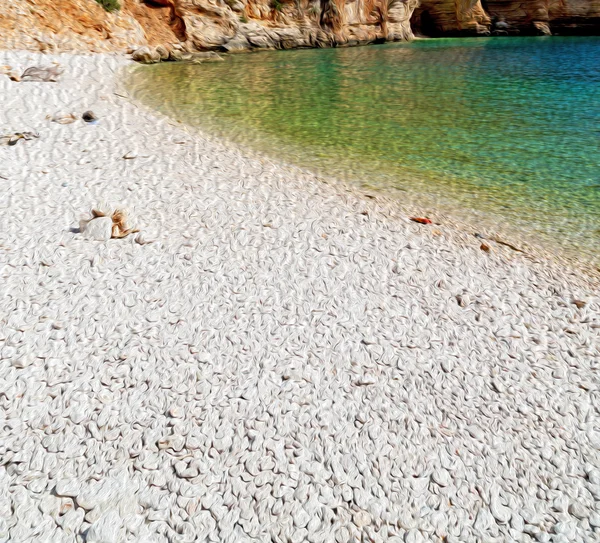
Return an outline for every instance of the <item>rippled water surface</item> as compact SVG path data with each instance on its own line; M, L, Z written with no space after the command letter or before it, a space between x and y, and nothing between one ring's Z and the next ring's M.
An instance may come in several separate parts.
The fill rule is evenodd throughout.
M186 123L206 128L227 138L290 161L367 186L404 191L398 194L426 206L452 210L468 221L485 215L487 221L527 232L553 246L598 262L600 235L600 38L552 38L444 39L346 49L286 51L230 56L223 62L191 64L165 64L135 69L128 83L138 99Z

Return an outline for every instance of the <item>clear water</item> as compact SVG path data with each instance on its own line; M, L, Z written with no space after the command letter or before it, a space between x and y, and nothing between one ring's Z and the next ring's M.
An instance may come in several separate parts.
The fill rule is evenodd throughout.
M224 62L200 64L165 64L137 69L131 75L129 85L141 101L189 124L200 126L227 138L284 159L371 187L404 192L396 193L429 209L436 206L460 215L466 221L482 218L498 227L527 232L532 238L592 262L599 262L600 220L600 38L552 38L441 39L356 48L270 52L227 57Z

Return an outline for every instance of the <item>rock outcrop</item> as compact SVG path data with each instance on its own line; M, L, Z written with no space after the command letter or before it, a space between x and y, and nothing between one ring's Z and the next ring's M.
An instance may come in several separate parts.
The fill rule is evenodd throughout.
M0 3L0 49L22 49L47 51L100 52L125 51L129 46L154 45L177 42L178 38L170 22L171 16L169 9L158 6L151 7L137 0L121 0L121 9L113 13L108 13L94 0L32 0L13 0Z
M0 3L0 48L16 48L53 51L133 51L142 47L150 47L137 55L148 61L182 58L182 53L204 50L242 51L250 49L340 46L412 39L414 30L417 34L432 36L507 34L600 34L600 0L121 0L121 9L109 14L94 0L61 0L60 5L54 0L12 0Z
M106 13L95 0L63 0L59 8L54 0L35 0L35 8L26 0L15 0L0 3L0 48L18 48L54 51L120 51L148 46L164 45L170 52L176 44L176 49L190 51L222 49L232 51L260 48L285 48L335 46L412 39L410 20L418 0L122 0L121 9L114 13Z
M497 28L511 34L600 34L600 0L531 0L527 2L520 2L513 0L487 0L487 10L492 20L492 29Z
M419 6L415 9L411 22L412 29L419 35L433 36L474 35L484 35L489 34L491 20L483 8L480 0L421 0Z
M480 35L502 35L571 34L600 34L600 0L421 0L420 4L414 11L411 24L415 33L428 36Z
M281 48L314 47L403 40L411 39L410 18L419 0L228 0L224 1L204 0L159 0L170 3L180 37L188 50L219 49L234 51L252 48Z

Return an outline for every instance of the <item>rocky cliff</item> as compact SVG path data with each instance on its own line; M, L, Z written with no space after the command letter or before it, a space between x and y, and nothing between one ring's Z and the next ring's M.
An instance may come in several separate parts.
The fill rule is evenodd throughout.
M283 48L335 46L412 39L410 19L419 0L122 0L121 9L113 13L106 13L95 0L63 0L59 3L52 0L14 0L0 3L0 48L18 48L52 50L119 51L134 46L159 44L191 51L208 49L239 50L254 48Z
M456 35L482 35L493 34L498 35L575 34L600 34L600 0L421 0L420 5L415 9L411 23L415 33L431 36Z
M458 35L476 35L489 33L491 20L483 8L480 0L422 0L415 10L411 22L411 26L417 34L427 36Z
M94 0L12 0L0 3L0 48L15 48L76 51L120 51L145 45L164 45L168 50L192 51L212 49L233 51L261 48L317 47L360 44L411 39L414 32L427 36L509 34L600 34L600 0L121 0L121 9L109 14Z
M499 26L508 33L535 34L600 34L600 1L596 0L534 0L527 2L516 2L512 0L487 0L487 10L492 18L493 28Z

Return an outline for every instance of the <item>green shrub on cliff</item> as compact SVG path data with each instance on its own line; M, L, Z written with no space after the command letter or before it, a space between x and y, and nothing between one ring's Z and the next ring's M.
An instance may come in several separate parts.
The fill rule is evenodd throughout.
M117 11L120 9L120 5L118 0L96 0L98 4L99 4L106 10L104 11L111 12Z

